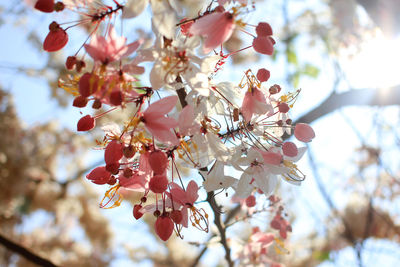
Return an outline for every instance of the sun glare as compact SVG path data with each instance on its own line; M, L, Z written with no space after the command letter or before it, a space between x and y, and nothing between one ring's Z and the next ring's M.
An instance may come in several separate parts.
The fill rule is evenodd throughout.
M360 49L355 53L340 60L347 77L351 85L356 88L385 88L399 84L400 84L400 38L394 39L389 39L378 33L372 38L362 43Z

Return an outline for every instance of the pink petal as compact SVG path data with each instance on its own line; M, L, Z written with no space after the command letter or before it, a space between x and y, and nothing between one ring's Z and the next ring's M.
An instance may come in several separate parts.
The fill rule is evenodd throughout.
M297 123L299 124L296 124L294 132L295 137L300 141L305 142L309 142L315 137L315 133L311 126L307 125L309 124L301 123Z
M267 151L260 151L263 157L264 161L264 163L274 165L280 165L282 161L282 155L278 153Z
M198 188L199 190L197 183L192 180L191 180L188 185L186 189L186 193L187 197L186 196L188 203L189 203L193 205L194 203L198 198Z
M274 50L273 46L273 42L272 42L270 37L260 36L262 37L258 37L254 38L253 42L253 46L254 50L261 54L272 55Z
M139 40L137 41L136 41L128 45L127 46L128 49L127 50L121 57L122 58L126 57L133 53L133 52L137 50L137 49L143 42L143 40Z
M170 96L163 98L160 100L155 102L150 105L149 106L144 113L144 116L149 118L158 116L162 116L166 114L172 110L175 106L178 100L178 96Z
M252 92L246 92L245 97L244 97L241 110L244 117L246 121L250 121L254 113L259 114L263 114L267 111L267 107L263 105L259 105L255 102L265 103L266 105L266 99L264 95L261 91L256 88L252 88Z
M213 49L220 45L224 42L229 39L233 32L235 26L234 22L233 15L228 12L214 12L205 16L204 16L195 22L191 27L189 32L194 35L200 35L205 36L204 51L206 53L210 52Z
M177 202L183 205L185 205L187 202L186 192L179 186L176 184L172 184L172 186L170 190L171 196L172 201Z
M194 110L192 106L191 105L187 105L182 110L179 116L178 122L179 128L179 133L184 136L193 134L194 133L200 129L200 126L196 123L194 121Z
M184 207L181 211L182 215L182 219L181 223L183 227L187 228L188 226L188 209Z

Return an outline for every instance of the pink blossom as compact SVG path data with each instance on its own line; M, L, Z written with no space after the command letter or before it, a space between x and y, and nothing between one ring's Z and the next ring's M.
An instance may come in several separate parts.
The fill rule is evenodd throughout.
M195 22L190 28L189 33L195 35L200 35L204 37L205 41L203 49L204 53L208 53L212 50L220 45L229 39L232 34L235 27L234 18L232 14L228 12L213 12L202 17Z
M198 186L194 180L190 181L185 191L178 185L174 183L171 183L170 195L172 200L177 203L182 205L183 207L181 211L182 215L182 220L181 224L185 227L188 227L188 209L190 209L194 204L198 197Z
M147 130L159 141L168 143L174 145L178 145L178 140L176 136L170 129L176 127L178 124L175 119L164 116L173 109L179 97L175 96L169 96L151 104L143 114L143 121Z
M110 26L108 33L108 39L102 36L98 35L92 38L90 44L85 44L84 46L87 52L95 61L99 61L104 64L107 64L114 61L119 60L131 54L138 48L142 41L140 40L127 45L126 44L126 38L118 36L113 26Z
M263 93L258 89L254 87L250 91L246 92L245 97L244 97L241 110L244 118L246 121L250 121L254 113L255 114L264 114L268 112L269 108L267 104L266 99Z

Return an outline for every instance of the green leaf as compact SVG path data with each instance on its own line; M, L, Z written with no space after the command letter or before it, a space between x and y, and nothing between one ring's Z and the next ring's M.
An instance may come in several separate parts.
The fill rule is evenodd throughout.
M292 46L290 45L289 45L286 51L287 61L292 64L296 66L298 65L298 61L297 56Z
M313 254L313 258L317 260L322 262L325 261L329 261L330 259L330 255L329 251L314 251Z
M315 66L308 63L307 64L306 63L302 72L303 74L313 78L317 78L319 74L320 70Z

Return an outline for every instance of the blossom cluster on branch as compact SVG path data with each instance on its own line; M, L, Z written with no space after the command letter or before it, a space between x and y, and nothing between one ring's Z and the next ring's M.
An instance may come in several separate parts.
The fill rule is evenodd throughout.
M259 22L256 26L246 23L243 16L257 7L246 0L224 0L212 1L195 17L189 18L181 17L179 5L173 0L131 0L122 5L115 0L109 6L90 0L65 0L56 3L52 0L37 0L35 8L44 12L56 12L73 11L81 15L83 19L66 28L64 23L52 22L42 48L50 53L60 50L68 44L68 33L75 25L90 25L90 35L78 51L66 59L66 69L76 72L67 79L59 80L59 86L74 94L73 107L84 108L91 102L94 113L83 116L77 123L77 131L89 131L96 127L96 120L112 112L117 112L129 108L133 110L128 121L121 125L113 124L102 126L105 133L104 139L99 145L103 147L105 164L92 170L85 178L96 184L110 185L100 205L103 209L117 207L122 201L121 188L141 192L143 198L133 206L133 216L139 220L145 212L156 216L154 228L159 238L165 241L175 232L179 237L183 228L192 227L208 232L209 228L208 213L197 205L200 190L210 191L233 189L236 197L244 201L248 207L254 206L260 194L270 197L280 179L298 186L306 177L296 165L306 149L283 139L284 134L294 134L298 141L309 142L316 136L309 125L301 123L293 125L288 113L292 108L300 91L283 93L278 84L267 84L271 74L265 67L253 72L250 68L244 71L243 77L235 83L217 81L218 73L224 71L224 64L230 57L247 49L266 55L273 55L274 48L273 30L267 22ZM115 29L112 18L119 16L124 20L133 19L145 10L149 4L152 11L152 28L155 38L151 46L144 47L142 38L131 43ZM225 55L223 47L234 31L242 31L249 36L242 41L249 46ZM272 228L279 230L283 240L291 227L278 210L271 224ZM193 178L185 185L180 167L199 171L203 184L199 186ZM250 244L262 242L267 245L274 239L256 230L246 250L254 251ZM143 85L138 78L148 72L149 84ZM150 61L152 68L147 71L139 64ZM94 61L89 69L87 55ZM105 112L95 112L104 107ZM261 245L259 252L265 251Z

